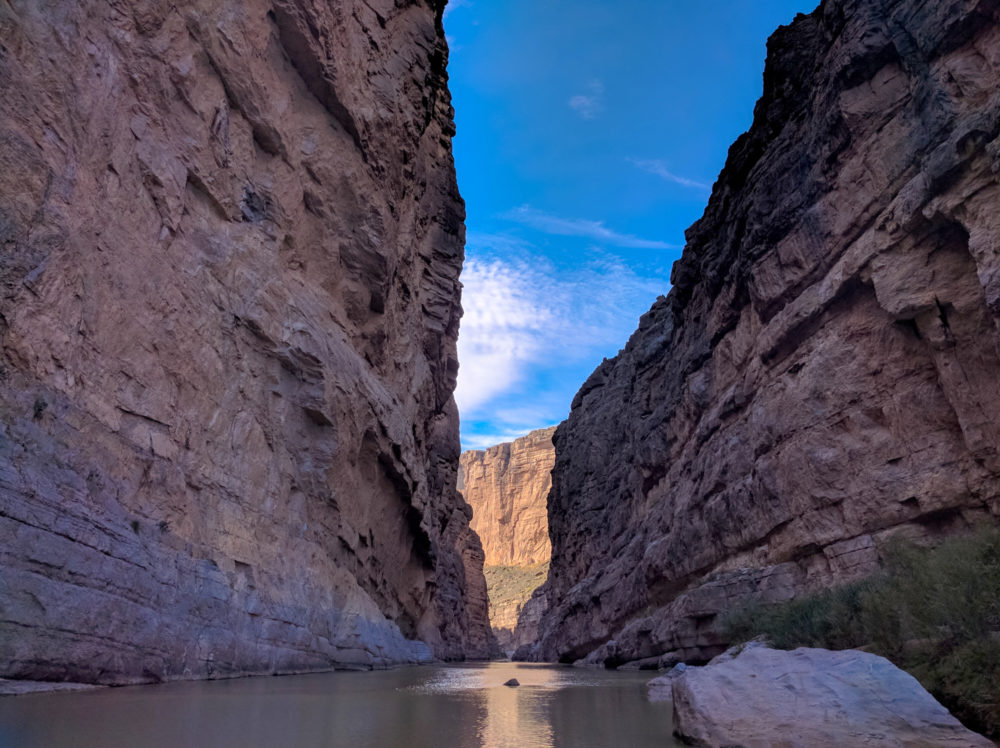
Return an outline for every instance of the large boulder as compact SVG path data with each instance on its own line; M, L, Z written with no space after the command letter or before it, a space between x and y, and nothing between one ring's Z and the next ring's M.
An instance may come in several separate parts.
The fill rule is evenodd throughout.
M722 655L704 667L688 668L671 679L676 735L697 746L787 747L848 746L903 746L911 748L926 746L994 746L992 742L964 727L911 676L880 656L855 650L834 651L810 648L781 651L762 646L749 646L741 652Z

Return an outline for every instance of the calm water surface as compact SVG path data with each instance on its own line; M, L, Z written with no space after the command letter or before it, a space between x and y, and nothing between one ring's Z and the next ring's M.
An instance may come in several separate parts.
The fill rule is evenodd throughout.
M648 702L644 685L653 675L513 663L492 663L479 665L429 666L365 673L339 673L170 684L0 698L0 748L248 748L363 747L380 748L545 748L559 746L570 748L673 746L670 706ZM512 676L522 684L518 689L501 685Z

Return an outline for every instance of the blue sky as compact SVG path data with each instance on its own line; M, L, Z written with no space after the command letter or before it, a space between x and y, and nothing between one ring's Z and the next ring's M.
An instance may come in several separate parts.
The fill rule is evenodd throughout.
M775 28L816 7L816 0L451 0L444 19L451 50L449 73L457 126L454 148L460 189L467 203L467 238L457 398L461 414L463 448L482 448L564 420L576 391L602 359L616 354L657 296L668 293L670 268L681 252L686 227L700 217L731 142L751 124L753 107L761 91L766 39Z

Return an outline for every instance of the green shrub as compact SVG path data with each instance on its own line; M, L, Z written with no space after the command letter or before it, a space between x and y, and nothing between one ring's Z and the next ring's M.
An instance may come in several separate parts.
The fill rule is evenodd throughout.
M1000 531L992 529L949 539L933 550L903 541L893 542L885 549L883 571L867 579L776 605L752 604L723 618L720 624L725 635L735 642L763 635L780 649L808 646L835 649L862 647L886 657L918 678L926 688L965 723L993 737L1000 737Z

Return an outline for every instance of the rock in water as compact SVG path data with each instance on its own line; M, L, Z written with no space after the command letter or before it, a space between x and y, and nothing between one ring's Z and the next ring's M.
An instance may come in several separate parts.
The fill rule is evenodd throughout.
M467 525L471 512L454 490L460 447L454 391L464 226L450 146L455 124L446 82L447 49L442 24L443 2L252 0L198 0L178 5L151 0L52 0L0 6L0 554L0 676L113 683L383 664L489 654L482 547Z
M653 679L647 683L647 688L648 696L651 701L672 701L673 695L672 691L673 687L673 681L680 676L687 670L688 666L683 663L678 663L666 674Z
M1000 210L1000 4L991 0L830 0L776 32L769 42L763 92L750 131L735 142L702 219L687 232L688 246L673 270L671 294L655 303L621 353L599 366L575 397L569 419L558 428L549 515L553 556L536 658L574 660L588 655L610 664L671 653L679 659L709 658L723 649L716 616L753 598L775 601L863 576L876 568L879 545L890 535L939 536L1000 516Z
M550 553L547 516L547 498L551 483L551 473L554 457L552 438L555 427L532 432L521 438L483 450L472 450L461 453L458 488L474 510L471 526L481 539L485 555L485 569L490 601L490 622L502 650L510 654L519 646L534 642L537 634L537 622L545 601L529 603L536 588L545 581Z
M966 729L912 677L883 658L857 650L833 651L803 648L789 652L751 646L741 653L703 667L688 668L672 680L675 732L696 746L766 748L774 746L896 746L909 748L943 746L990 748L994 743Z
M519 681L515 678L511 678L502 685L510 687L515 687L520 686Z

